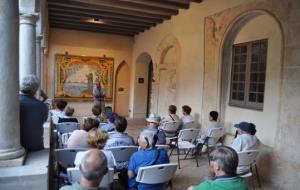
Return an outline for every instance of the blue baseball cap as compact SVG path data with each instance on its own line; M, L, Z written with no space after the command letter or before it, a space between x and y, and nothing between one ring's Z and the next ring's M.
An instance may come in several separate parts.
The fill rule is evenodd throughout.
M250 123L244 121L242 122L238 123L240 124L235 124L234 127L237 128L242 129L240 130L244 131L248 133L251 133L252 129L251 131L251 127Z

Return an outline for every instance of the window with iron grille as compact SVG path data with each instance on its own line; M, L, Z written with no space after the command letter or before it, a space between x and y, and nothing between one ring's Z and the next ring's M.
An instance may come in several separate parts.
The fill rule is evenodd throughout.
M264 96L265 89L266 67L267 51L268 39L264 39L260 40L254 41L238 44L233 44L233 56L231 74L231 78L230 99L229 103L231 106L235 106L252 109L263 110Z

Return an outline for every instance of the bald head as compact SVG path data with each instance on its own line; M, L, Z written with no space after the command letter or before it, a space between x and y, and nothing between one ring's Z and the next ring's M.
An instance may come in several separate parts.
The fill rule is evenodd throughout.
M103 176L106 174L107 170L107 161L106 157L103 152L98 149L93 149L89 151L88 152L83 158L80 166L80 170L82 174L82 177L89 181L98 181L100 182Z

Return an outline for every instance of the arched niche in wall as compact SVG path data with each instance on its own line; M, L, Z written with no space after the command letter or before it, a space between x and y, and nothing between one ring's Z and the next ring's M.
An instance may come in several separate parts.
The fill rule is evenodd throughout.
M130 72L129 65L125 62L127 61L122 61L119 65L116 71L115 93L114 104L114 113L115 111L118 115L127 116L128 116L129 108L129 102L130 82Z
M280 94L282 55L282 32L280 26L275 17L264 11L258 10L244 13L237 17L231 24L227 31L222 43L221 68L220 105L221 115L221 119L228 131L232 133L236 130L232 127L237 122L246 121L255 123L258 131L257 135L263 143L272 147L274 147L276 131L278 125L279 105ZM266 56L266 67L264 75L261 71L256 72L254 67L262 65L261 61L256 62L254 57L255 44L260 40L266 40L267 47ZM240 92L245 92L242 100L246 103L241 107L230 104L230 97L232 99L235 88ZM254 101L258 99L258 94L262 95L263 106L259 109L255 109L247 106L251 99L251 95L254 95ZM239 56L232 49L237 46L244 47L245 53L240 52ZM261 77L253 78L257 76L265 76L264 83L261 82ZM237 82L233 81L233 76L238 76ZM247 65L248 70L238 66ZM265 84L263 89L258 89L261 84ZM242 57L247 59L244 65ZM255 95L255 91L260 92ZM237 48L236 51L241 50Z
M174 47L170 45L164 52L163 50L162 59L160 64L158 67L158 75L159 79L158 86L158 108L157 113L160 115L166 115L168 106L172 104L176 104L176 52Z
M172 35L167 35L161 42L158 46L155 56L155 60L156 66L154 70L154 83L152 93L152 106L154 111L161 115L165 115L167 111L168 106L171 104L177 105L177 98L178 78L178 74L177 70L180 59L181 51L179 43L176 37Z
M135 81L134 86L135 86L134 90L133 111L133 117L136 118L144 118L150 113L151 105L151 92L152 88L153 72L153 66L152 59L149 53L145 52L143 52L138 56L136 60Z

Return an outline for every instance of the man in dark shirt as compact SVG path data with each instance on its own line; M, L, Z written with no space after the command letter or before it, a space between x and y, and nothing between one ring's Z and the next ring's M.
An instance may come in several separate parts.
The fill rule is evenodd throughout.
M43 124L46 120L48 115L48 109L46 105L42 102L34 97L38 89L39 85L38 78L34 75L28 75L23 78L21 83L20 90L20 95L19 99L20 103L20 121L21 143L26 150L31 151L40 150L44 148L43 139Z

